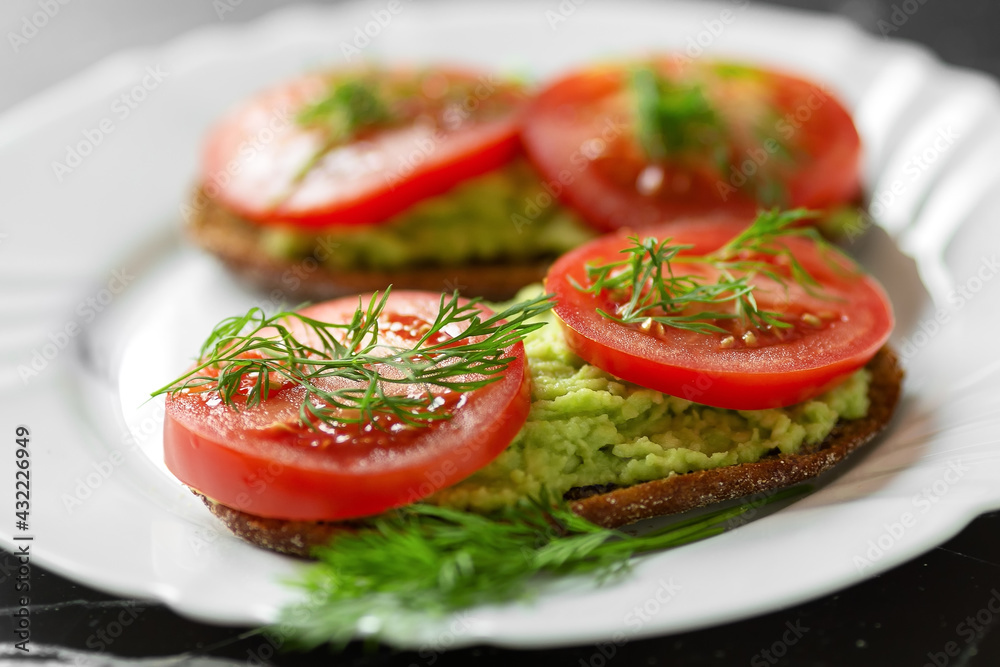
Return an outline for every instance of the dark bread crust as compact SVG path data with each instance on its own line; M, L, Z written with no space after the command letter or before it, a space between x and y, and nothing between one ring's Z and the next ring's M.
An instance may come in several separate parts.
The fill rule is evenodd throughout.
M719 502L788 486L815 476L829 469L880 433L889 423L899 398L903 373L893 352L886 346L867 364L872 373L872 381L869 387L870 408L866 418L839 422L824 441L806 451L791 455L773 455L757 462L683 474L619 489L593 488L572 490L566 497L577 498L569 504L574 512L599 525L615 528L648 518L681 512ZM361 522L307 521L292 521L259 517L220 504L195 491L212 511L235 535L260 547L298 556L308 556L312 546L327 544L340 532L357 530Z
M872 381L869 387L870 408L867 415L861 419L840 421L822 443L792 455L771 456L756 462L678 475L590 496L569 504L575 513L599 525L613 528L649 518L681 512L715 503L789 486L823 473L880 433L889 423L899 398L903 373L892 351L884 347L867 366L872 372Z
M361 522L337 521L295 521L262 517L244 512L221 504L192 489L216 517L221 520L234 535L259 547L286 554L304 557L309 557L312 547L327 544L338 534L353 532L362 526Z
M401 288L439 292L459 289L465 296L481 296L487 299L500 300L511 298L524 285L541 282L553 258L517 264L488 264L415 267L405 271L364 271L338 272L309 262L309 270L292 271L298 265L305 269L304 260L284 261L273 258L260 250L261 228L245 221L199 190L193 199L193 211L187 225L187 233L195 243L217 257L237 276L261 289L281 291L290 301L323 300L335 297L383 290L388 284ZM294 290L290 289L290 283L299 283Z

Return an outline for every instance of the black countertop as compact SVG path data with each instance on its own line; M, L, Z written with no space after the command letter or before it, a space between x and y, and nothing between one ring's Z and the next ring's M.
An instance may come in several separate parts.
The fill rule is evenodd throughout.
M87 657L62 651L58 656L71 664L100 665L104 654L135 657L164 656L185 664L199 655L257 664L297 665L328 664L386 666L509 665L514 663L564 665L752 665L808 665L816 667L844 665L988 667L1000 663L1000 514L996 512L979 517L957 537L921 557L834 595L749 620L667 637L632 641L624 645L592 644L573 648L539 651L518 651L481 647L434 654L427 652L400 652L385 648L367 649L356 642L337 655L324 648L305 654L280 652L253 628L213 627L181 618L161 605L121 599L79 585L34 566L31 653L38 656L47 647L65 647L88 652ZM17 567L11 554L0 556L0 586L9 595ZM15 618L0 618L0 639L13 638Z
M912 665L982 667L1000 663L1000 511L981 516L948 543L886 573L822 599L752 619L668 637L632 641L621 646L589 645L566 649L524 652L482 647L437 654L402 652L353 644L337 655L324 648L305 654L281 652L253 629L204 625L178 616L162 605L117 598L69 581L33 564L31 658L49 657L62 664L101 665L116 657L164 658L154 664L189 664L201 660L261 664L442 665L536 663L575 665L813 665ZM67 12L57 30L64 47L58 60L34 54L5 55L0 67L8 84L0 100L0 110L119 48L159 42L193 27L214 13L205 3L188 2L141 5L105 0ZM872 33L923 42L948 62L1000 74L1000 4L992 0L908 0L904 2L848 0L804 0L776 3L845 14ZM26 657L6 642L15 642L14 591L18 563L10 553L0 553L0 662ZM280 4L246 0L232 20L247 21ZM4 10L5 25L35 9L34 3L17 1ZM909 3L918 8L902 23L891 21L892 12Z

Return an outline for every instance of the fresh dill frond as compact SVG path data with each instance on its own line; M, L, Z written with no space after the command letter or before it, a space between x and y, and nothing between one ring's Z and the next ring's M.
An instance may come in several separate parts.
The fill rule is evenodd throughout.
M553 306L548 294L512 306L486 318L477 299L463 301L457 294L441 296L439 312L410 346L390 346L379 336L379 319L386 307L391 290L381 294L375 293L366 306L362 300L348 322L334 323L320 321L297 312L284 311L268 316L259 308L251 308L245 315L227 318L217 325L203 345L196 365L185 374L153 392L153 396L187 390L216 390L224 404L238 410L243 395L247 407L259 405L269 394L273 383L297 385L306 389L299 411L300 423L315 430L317 423L370 423L376 414L391 414L408 424L421 425L452 416L436 407L435 389L459 392L472 391L497 381L512 360L507 350L545 322L530 321ZM427 389L420 397L384 391L391 384L420 385ZM347 381L346 386L331 388L321 381L332 377ZM447 334L458 326L459 338Z
M708 153L713 156L714 164L725 165L728 158L729 134L723 119L706 95L704 86L698 82L676 81L662 76L652 67L641 67L632 72L631 84L636 106L637 138L648 158L654 161L660 161L681 156L686 152Z
M784 500L804 492L803 488L793 488L738 506L680 520L658 529L636 535L600 527L574 514L564 502L555 503L543 494L542 499L530 499L491 517L427 504L414 504L373 519L369 528L337 536L329 546L316 549L314 555L320 560L295 583L308 593L307 600L284 609L276 625L282 637L297 648L310 648L324 643L343 644L360 632L377 635L388 624L406 622L407 615L438 616L480 604L500 603L531 598L542 576L592 573L601 581L627 571L634 556L679 546L724 532L736 517L768 503Z
M391 124L397 120L387 96L380 89L378 76L359 74L358 78L333 81L326 95L301 109L296 116L297 124L320 129L325 135L324 142L295 174L294 182L300 182L325 155L335 148L351 141L363 131L376 127Z
M754 277L764 276L785 287L790 281L802 286L812 294L821 295L819 283L780 240L784 237L800 236L809 238L819 246L822 253L839 253L823 239L814 228L795 225L800 221L816 217L815 213L802 209L783 211L774 210L761 212L750 226L717 250L706 255L682 254L693 246L673 243L671 239L629 237L631 244L620 252L627 257L619 261L587 267L588 286L574 285L578 290L596 295L609 294L622 300L614 314L599 308L600 315L616 322L629 325L657 324L700 333L729 333L721 324L733 320L747 328L790 328L780 313L759 308L755 296ZM718 275L713 282L698 273L678 270L685 265L707 266ZM780 257L784 268L781 272L775 260Z
M755 70L716 64L712 69L717 84L695 78L669 77L650 66L636 68L630 75L629 84L633 98L637 143L651 163L677 162L690 166L705 165L714 172L723 186L744 190L763 206L779 206L787 203L789 195L781 173L794 166L793 150L777 133L779 115L767 106L760 116L732 115L708 93L714 85L726 86L734 79L754 79ZM744 166L750 163L752 172Z
M341 141L345 141L363 129L390 122L395 118L389 104L380 91L374 79L359 78L333 82L325 96L301 109L295 118L300 125L323 127L333 137Z

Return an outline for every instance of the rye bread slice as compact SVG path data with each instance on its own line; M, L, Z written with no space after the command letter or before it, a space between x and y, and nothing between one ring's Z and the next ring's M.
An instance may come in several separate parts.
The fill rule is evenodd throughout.
M888 425L899 398L903 373L892 351L886 346L867 364L873 378L869 388L870 407L867 416L854 420L840 420L823 442L791 455L772 455L755 462L683 474L595 494L577 493L570 506L575 513L599 525L614 528L657 516L667 515L793 485L827 471L877 435Z
M867 364L873 378L869 388L870 410L862 419L840 421L823 442L793 455L772 455L755 462L678 475L622 488L590 487L570 490L566 495L574 512L601 526L616 528L644 519L676 513L795 484L820 474L843 460L853 451L872 440L889 424L901 392L902 371L893 352L886 346ZM260 547L297 556L308 556L312 546L327 544L340 532L357 530L364 522L296 521L258 517L220 504L195 491L213 513L237 536Z
M461 265L419 266L403 271L335 271L310 258L282 261L261 251L262 228L246 221L199 190L193 198L194 203L187 225L187 233L195 243L218 258L238 277L266 291L279 290L288 301L324 300L340 296L381 291L388 285L403 289L449 292L458 289L464 296L479 296L492 300L503 300L513 297L522 286L542 281L553 257L520 263L482 263Z

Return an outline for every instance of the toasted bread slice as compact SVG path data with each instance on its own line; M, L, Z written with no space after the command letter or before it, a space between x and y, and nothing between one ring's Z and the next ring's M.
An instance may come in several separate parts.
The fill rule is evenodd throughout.
M216 256L237 276L264 290L279 290L289 301L320 300L353 294L380 291L390 284L400 288L438 292L458 290L468 296L479 296L492 300L510 299L522 286L541 281L554 257L523 263L421 266L404 271L334 271L317 262L301 260L282 261L262 252L262 228L246 221L202 192L198 192L193 200L198 204L193 209L187 227L188 234L196 244Z
M886 346L867 365L873 376L869 388L870 409L862 419L840 421L824 442L792 455L773 455L756 462L682 474L622 488L592 487L573 489L566 495L574 512L601 526L616 528L644 519L676 513L791 485L816 476L839 463L855 450L870 441L889 424L901 392L902 372L892 351ZM364 522L292 521L260 517L222 505L195 491L212 511L234 534L260 547L292 555L307 556L313 546L327 544L339 533L360 528Z
M831 468L860 446L870 441L888 425L900 396L902 372L892 351L883 347L868 365L873 377L869 389L870 407L867 416L854 420L841 420L823 442L792 455L770 456L755 462L677 475L632 486L591 494L584 490L577 490L570 505L574 512L598 525L613 528L656 516L667 515L795 484L815 476Z

